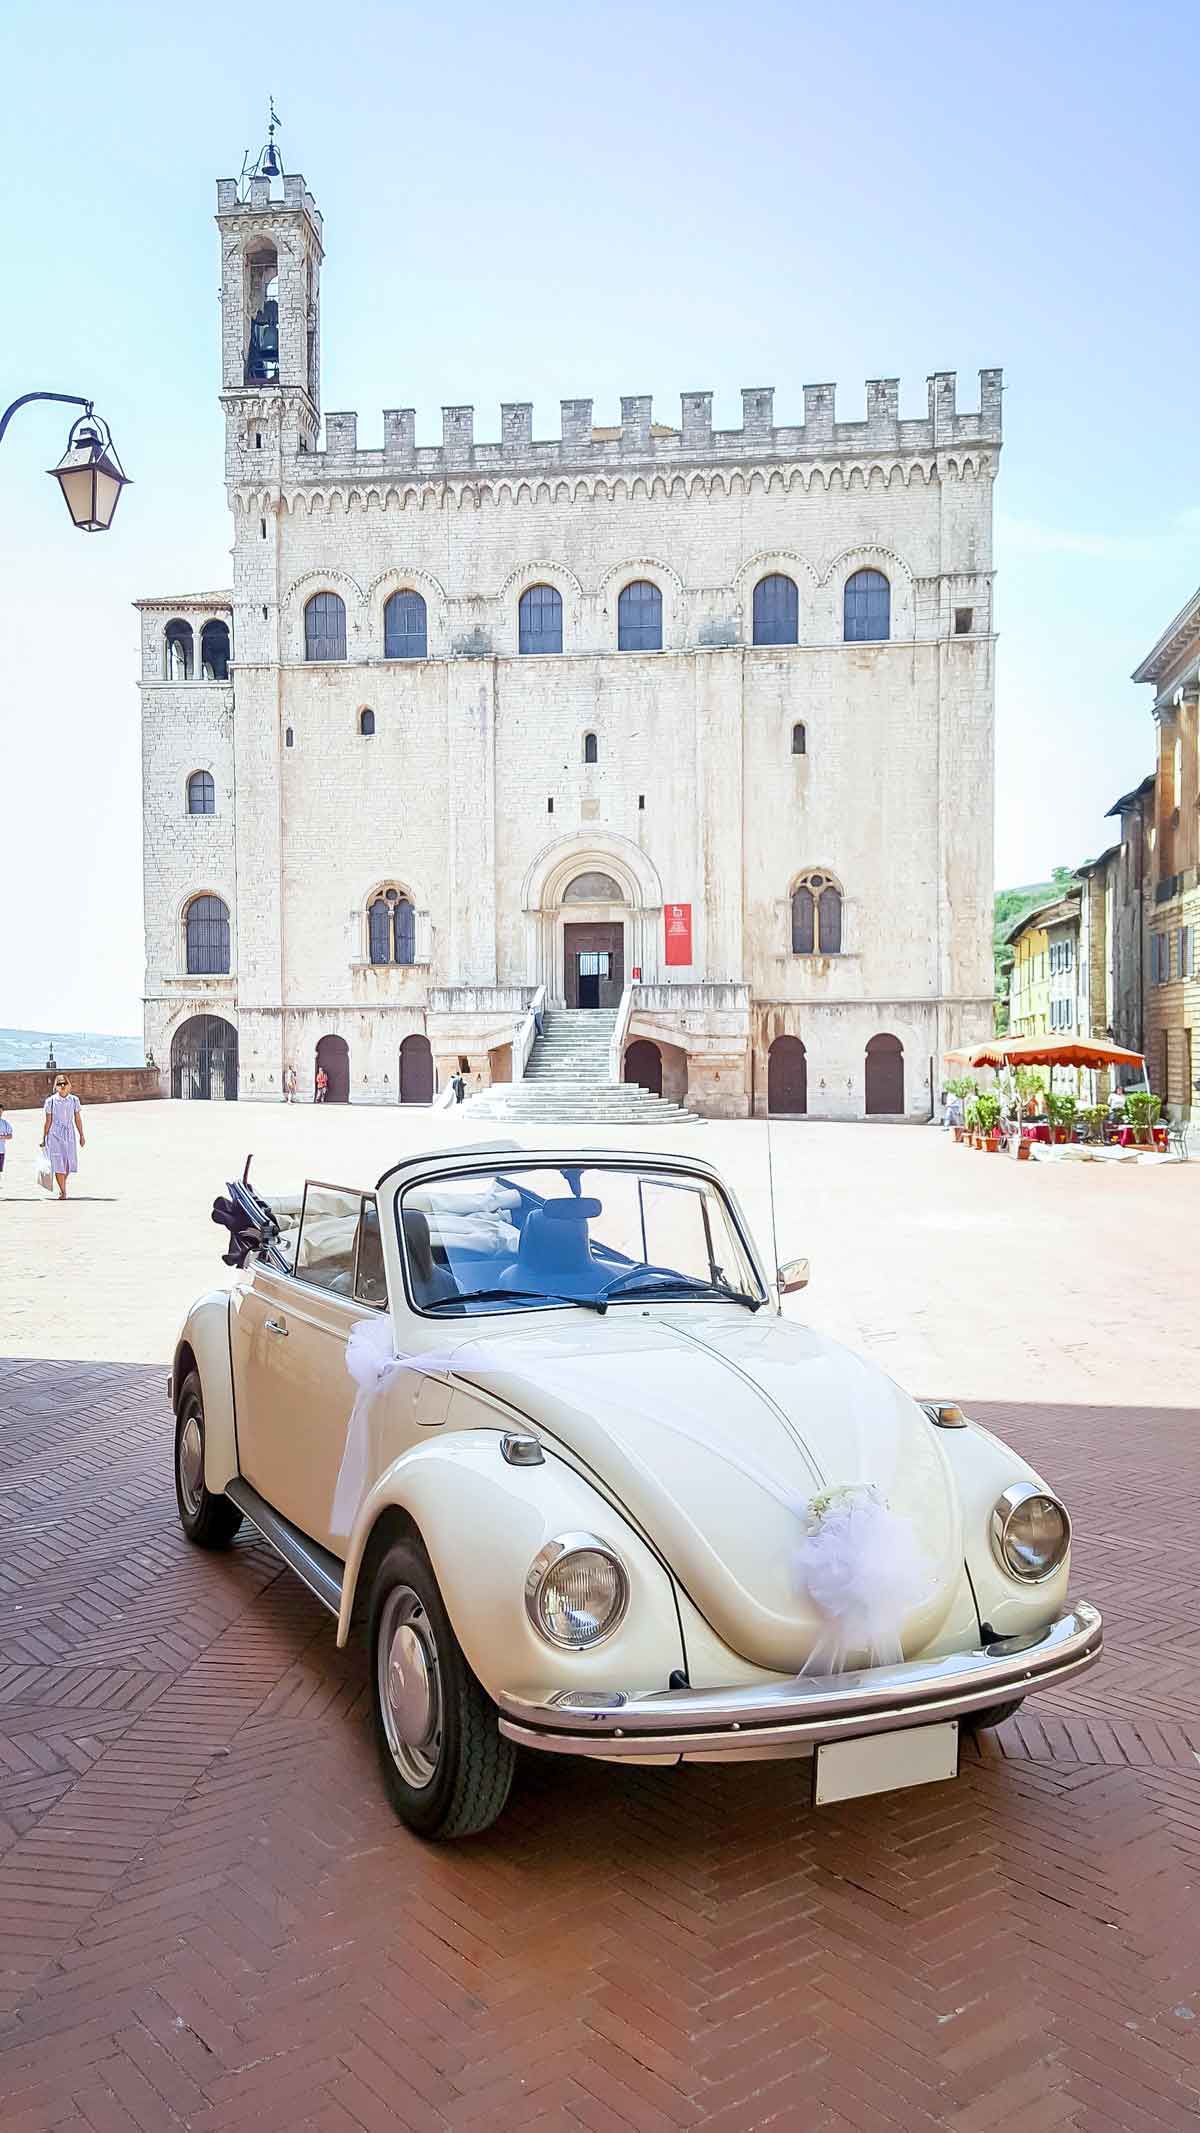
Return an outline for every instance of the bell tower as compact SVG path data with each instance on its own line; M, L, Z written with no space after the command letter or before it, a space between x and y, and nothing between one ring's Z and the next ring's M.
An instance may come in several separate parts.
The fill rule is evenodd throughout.
M227 435L226 479L232 484L270 478L282 459L316 449L320 420L320 269L323 257L321 216L302 176L285 174L274 135L277 122L272 104L268 140L252 165L247 155L240 179L219 180L217 221L221 236L222 395Z

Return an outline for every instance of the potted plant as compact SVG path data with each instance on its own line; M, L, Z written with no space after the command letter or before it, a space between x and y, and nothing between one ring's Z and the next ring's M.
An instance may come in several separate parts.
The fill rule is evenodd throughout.
M975 1102L977 1120L982 1137L981 1144L991 1152L998 1152L1001 1144L1000 1128L1001 1106L999 1097L990 1091L980 1093Z
M1155 1131L1161 1112L1161 1099L1145 1090L1127 1092L1125 1099L1125 1121L1132 1127L1135 1143L1142 1145L1154 1145L1156 1137Z
M1086 1139L1090 1143L1100 1143L1103 1139L1103 1129L1106 1116L1106 1107L1102 1105L1092 1105L1084 1108L1079 1114L1085 1130Z
M961 1142L968 1138L968 1132L966 1107L976 1092L976 1084L971 1076L965 1075L951 1080L946 1084L947 1093L951 1096L959 1099L963 1106L962 1123L952 1126L953 1137L956 1142Z
M968 1140L973 1147L979 1145L979 1132L978 1097L973 1097L966 1103L965 1116L965 1132Z
M1027 1117L1036 1117L1041 1109L1045 1095L1045 1087L1038 1069L1026 1066L1017 1066L1014 1072L1014 1081L1022 1112Z
M1057 1094L1048 1092L1045 1099L1047 1114L1051 1124L1051 1138L1056 1143L1062 1144L1070 1141L1078 1108L1077 1098L1069 1093Z

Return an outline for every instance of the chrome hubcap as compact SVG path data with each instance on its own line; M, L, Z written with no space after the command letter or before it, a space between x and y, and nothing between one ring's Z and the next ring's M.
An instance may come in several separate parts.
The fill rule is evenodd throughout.
M179 1469L180 1491L188 1517L196 1517L201 1506L203 1487L203 1440L199 1421L195 1413L190 1413L180 1434L179 1453Z
M425 1789L435 1777L440 1759L442 1735L442 1702L439 1661L433 1629L420 1598L409 1586L401 1585L389 1592L380 1619L376 1664L380 1707L391 1754L401 1776L415 1789Z

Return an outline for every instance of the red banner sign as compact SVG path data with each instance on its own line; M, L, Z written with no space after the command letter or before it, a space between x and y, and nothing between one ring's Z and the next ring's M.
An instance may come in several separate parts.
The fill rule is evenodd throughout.
M692 905L683 903L668 903L664 908L665 942L665 961L668 966L689 966L692 962Z

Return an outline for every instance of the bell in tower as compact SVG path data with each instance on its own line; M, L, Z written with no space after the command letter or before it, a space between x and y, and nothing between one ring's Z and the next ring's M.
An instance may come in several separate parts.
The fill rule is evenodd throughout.
M278 300L270 297L252 317L246 368L246 384L277 383L279 378Z

